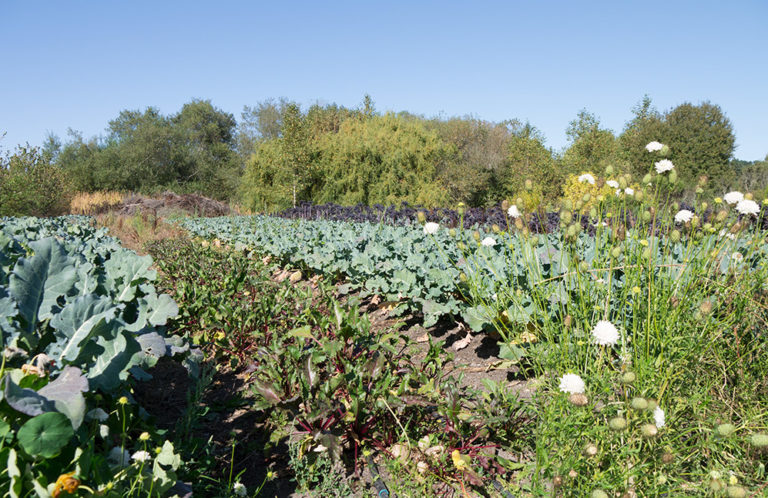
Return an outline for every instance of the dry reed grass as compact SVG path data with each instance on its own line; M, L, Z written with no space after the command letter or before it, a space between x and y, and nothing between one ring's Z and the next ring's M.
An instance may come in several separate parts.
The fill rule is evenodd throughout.
M77 214L88 215L106 211L110 208L120 205L126 196L125 193L114 191L100 191L91 193L85 192L80 192L74 195L70 203L70 213Z

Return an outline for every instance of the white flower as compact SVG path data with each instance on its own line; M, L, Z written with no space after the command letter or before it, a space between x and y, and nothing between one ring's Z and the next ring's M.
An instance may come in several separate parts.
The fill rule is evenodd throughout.
M657 141L653 141L649 143L648 143L645 147L648 152L654 152L662 150L663 146L663 144L662 144Z
M602 346L613 346L619 341L619 334L615 326L609 321L602 320L598 322L592 330L592 334L595 339L595 343Z
M488 247L492 247L496 245L496 240L490 236L485 238L481 241L481 245Z
M247 490L245 485L240 482L235 482L233 486L233 490L236 496L247 496Z
M560 391L572 394L577 393L584 393L585 389L585 385L584 382L579 375L573 374L566 374L561 377L559 387Z
M737 262L741 262L743 259L743 255L739 252L733 252L730 258Z
M744 199L738 202L735 209L742 215L758 215L760 211L759 205L754 200Z
M723 196L723 201L724 199L726 203L731 204L736 204L744 199L744 195L740 192L736 191L731 191Z
M665 414L664 410L657 406L654 410L653 414L656 427L660 430L665 424Z
M619 187L619 183L615 180L607 180L606 183L608 186L614 189L618 189Z
M424 226L424 233L427 234L434 234L438 231L439 227L439 224L434 222L426 222Z
M735 240L735 235L723 229L721 229L719 233L720 238L721 237L725 237L731 240Z
M104 422L108 419L108 415L103 409L99 408L95 408L86 413L86 420L95 420L100 422Z
M670 170L674 169L674 165L671 161L667 159L663 159L663 160L656 162L655 165L656 172L660 174Z
M632 188L627 187L624 191L626 195L633 196L635 192L634 191Z
M521 212L520 211L517 207L516 205L513 205L509 207L508 212L508 216L512 218L517 218L521 216Z
M493 293L491 297L493 301L498 301L498 297L496 293Z
M122 467L126 467L130 461L131 455L127 450L123 450L119 447L113 447L110 451L107 457L107 462L112 466Z
M587 173L583 174L578 177L578 181L581 183L587 182L593 185L595 184L595 178L590 174Z
M134 453L131 457L134 460L142 463L147 461L151 459L151 456L149 452L141 450Z
M694 215L694 213L689 210L684 209L679 211L675 214L674 219L676 223L686 223L690 222Z

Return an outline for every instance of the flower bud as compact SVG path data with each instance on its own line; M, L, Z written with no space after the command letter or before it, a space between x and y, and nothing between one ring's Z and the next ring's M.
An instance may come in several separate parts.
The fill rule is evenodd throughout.
M636 379L636 375L634 372L628 371L623 374L621 380L622 384L628 385L634 383Z
M449 229L449 234L451 237L455 237L457 233L455 229L454 228L450 228L452 229Z
M590 218L595 219L597 218L597 209L593 207L592 207L589 212L589 214Z
M671 150L669 146L665 144L662 147L658 152L661 157L666 157L670 155L671 154Z
M480 235L479 231L475 230L473 233L473 237L475 241L480 242L481 238L481 233Z
M612 176L614 173L614 168L612 165L608 165L605 170L606 177L607 176Z
M566 199L563 204L563 209L566 210L570 210L573 208L573 204L571 200L570 199Z
M658 433L658 428L653 424L645 424L641 426L641 433L644 437L649 438L655 437Z
M627 428L627 422L625 418L621 417L614 417L609 422L609 426L612 430L617 431L621 431Z
M755 433L751 436L750 441L752 445L758 448L763 448L768 447L768 434Z
M565 316L563 323L565 328L568 329L571 327L573 318L571 318L573 317L569 314Z
M652 177L650 173L648 174L647 174L643 177L642 182L643 184L647 184L651 183L652 179Z
M598 454L598 449L596 445L592 443L589 443L584 446L582 454L587 457L593 457Z
M462 283L466 283L468 280L468 279L467 275L463 272L462 271L459 275L459 278Z
M702 313L704 314L708 314L712 311L713 307L713 302L710 300L706 300L701 303L701 304L699 308Z
M650 211L645 210L642 214L642 218L644 222L650 222L652 218Z
M681 234L678 230L674 229L670 234L670 240L674 243L678 243L681 239Z
M584 261L583 261L579 263L579 270L582 272L587 272L589 269L590 268L588 263Z
M728 498L745 498L747 495L747 491L743 487L739 486L728 486L726 491Z
M639 190L636 190L634 196L635 197L637 201L642 202L644 197L644 195L643 191Z
M672 184L676 183L678 178L677 171L675 170L671 170L668 177L669 182Z
M567 224L571 222L572 218L572 213L568 210L564 210L560 212L560 217L561 221Z
M537 236L533 236L531 239L531 244L533 245L537 245L539 241L539 237Z
M426 221L426 216L424 212L422 211L418 211L417 214L417 221L422 224L424 224Z
M556 488L558 488L562 486L564 481L562 476L558 475L553 478L553 486Z
M522 219L521 218L517 218L514 223L515 227L520 230L522 230L524 227L524 223Z
M463 202L459 202L457 206L457 212L461 217L465 212L466 208L464 203Z
M651 257L651 252L649 248L645 248L642 253L642 258L647 261L650 261Z
M648 398L647 401L648 405L647 409L648 411L652 411L656 409L658 407L658 403L655 399L651 398Z
M466 250L467 248L466 244L465 244L462 242L458 242L457 244L457 248L462 252Z
M509 201L505 199L505 200L502 201L501 205L501 209L505 212L507 212L510 206L510 205Z
M497 234L501 232L501 230L498 224L493 224L491 228L493 233Z
M591 196L589 193L585 193L582 198L582 202L586 203L590 201L592 197Z
M580 200L574 204L574 207L576 211L580 211L584 205L583 202Z
M526 179L528 180L525 180L525 189L530 192L533 188L533 183L530 179Z
M569 402L574 405L580 407L588 405L588 399L586 395L582 393L572 393L569 397Z
M754 197L752 193L750 192L744 194L744 199L749 200L754 200Z
M641 397L636 397L631 400L630 404L633 409L638 410L645 410L648 408L648 404L647 400Z
M598 489L594 490L593 490L590 496L592 498L609 498L609 496L605 491Z

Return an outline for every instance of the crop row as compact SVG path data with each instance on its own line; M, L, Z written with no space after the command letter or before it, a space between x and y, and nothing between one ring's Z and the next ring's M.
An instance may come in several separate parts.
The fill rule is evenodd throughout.
M122 247L103 230L94 229L87 217L68 217L55 219L3 218L0 225L0 329L4 351L0 398L0 431L4 435L0 458L8 463L11 496L22 496L34 489L41 496L56 495L63 489L76 489L82 480L95 488L108 483L117 492L120 478L127 480L121 485L130 486L137 478L126 472L131 446L126 443L126 410L136 404L131 395L131 381L151 378L145 369L154 366L162 356L175 356L192 368L198 354L180 339L164 336L164 324L179 312L175 302L167 294L158 294L154 286L156 275L150 257L141 257ZM154 467L148 466L149 482L158 481L156 490L165 491L175 484L173 448L166 446ZM118 404L123 407L121 413L113 411Z

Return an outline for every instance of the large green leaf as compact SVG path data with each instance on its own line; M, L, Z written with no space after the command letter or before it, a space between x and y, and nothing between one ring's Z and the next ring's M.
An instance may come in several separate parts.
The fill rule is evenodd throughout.
M136 254L126 250L113 253L108 261L104 265L106 270L108 286L116 297L117 301L127 302L132 301L136 296L136 292L140 284L146 281L154 281L156 278L156 271L148 269L152 266L152 258L149 256L139 257Z
M27 421L19 430L17 436L19 443L24 451L33 457L52 458L58 455L74 435L74 431L68 418L60 413L52 412L39 415Z
M87 374L91 387L108 391L115 389L123 381L127 378L129 369L137 364L140 358L135 355L141 350L139 343L130 335L126 332L121 332L111 341L99 336L97 343L104 350L96 359L95 363L90 369Z
M79 368L66 366L56 379L39 390L38 393L53 403L57 411L66 415L69 419L75 431L81 425L85 415L86 406L84 397L82 393L88 392L89 386L88 381Z
M90 341L97 337L110 336L113 326L111 322L115 315L117 310L109 298L92 295L80 296L73 302L64 307L62 311L55 316L50 323L53 328L57 330L57 342L50 348L51 352L58 354L58 362L75 362L81 355L83 347L86 341Z
M17 304L21 315L26 323L26 331L30 333L35 330L38 321L51 317L54 309L57 305L57 300L71 291L77 278L75 266L77 259L70 257L59 242L51 238L47 238L29 243L35 254L30 258L19 258L9 279L9 289Z
M5 375L4 398L11 407L21 413L31 416L36 416L48 412L55 411L54 403L32 389L19 387L12 379L10 375Z

